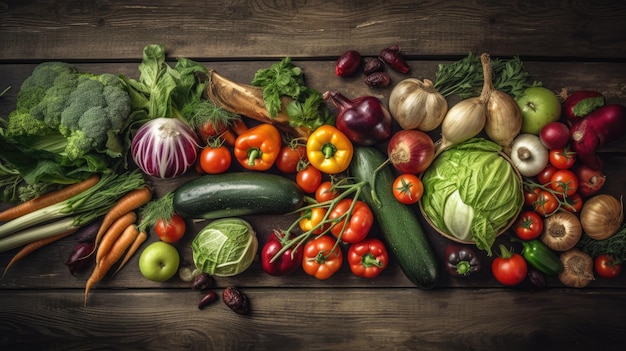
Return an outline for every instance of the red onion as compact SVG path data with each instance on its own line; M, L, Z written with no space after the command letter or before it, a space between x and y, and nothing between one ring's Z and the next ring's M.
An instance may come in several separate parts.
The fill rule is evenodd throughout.
M131 150L134 161L143 172L151 176L163 178L171 178L185 173L189 168L193 166L197 157L198 141L197 137L193 130L183 122L175 118L157 118L147 122L139 128L132 141Z
M409 129L396 132L391 138L388 144L388 154L390 161L395 168L402 173L419 174L426 170L432 162L435 156L435 148L434 143L428 134L418 130Z

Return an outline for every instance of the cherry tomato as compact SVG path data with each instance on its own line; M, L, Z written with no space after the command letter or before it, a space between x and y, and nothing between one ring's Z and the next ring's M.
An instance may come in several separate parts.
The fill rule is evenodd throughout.
M272 262L271 260L278 254L283 247L283 243L284 233L275 230L268 238L261 251L261 262L264 270L271 275L278 276L286 275L294 272L300 267L303 255L303 251L302 246L293 246L285 251Z
M209 174L218 174L226 172L230 168L232 161L232 156L229 149L223 145L218 146L208 146L203 149L200 154L200 158L199 158L201 169L205 172Z
M218 122L215 123L210 121L207 121L196 128L197 133L199 134L202 140L206 143L207 139L211 138L215 138L225 132L228 127L228 125L224 123Z
M578 189L578 180L574 172L566 169L556 171L551 178L551 187L555 192L569 196L572 196Z
M324 220L324 217L327 211L327 209L323 207L312 207L314 208L309 208L303 211L301 215L302 216L298 223L300 228L303 232L308 232L312 230ZM326 225L322 225L316 229L311 233L315 234L321 234L327 227Z
M328 235L323 235L307 242L304 247L302 263L302 267L306 273L320 280L324 280L329 278L342 267L343 259L343 254L339 245L335 246L336 240Z
M315 191L320 185L322 181L322 175L321 171L310 165L307 165L305 168L299 171L296 176L296 183L300 188L300 189L306 193L314 193Z
M548 165L537 175L537 179L540 184L542 185L546 185L550 183L552 176L558 169L552 165Z
M560 149L556 149L550 150L549 155L549 160L550 164L558 169L568 169L572 167L575 163L576 159L576 153L568 148L562 148Z
M370 208L365 202L358 200L354 203L353 199L347 198L338 202L329 215L329 220L342 220L332 225L331 230L332 234L338 238L340 237L342 242L347 243L356 243L361 241L366 238L373 224L374 220L373 214ZM350 211L350 207L354 204L352 212L347 219L341 217ZM348 222L346 225L346 219Z
M288 174L292 174L298 172L298 164L302 161L306 161L306 149L304 145L299 145L295 146L289 145L284 145L280 150L277 158L275 162L276 167L283 173Z
M561 207L570 212L576 213L581 211L584 203L582 196L578 193L577 193L572 194L574 195L568 196L564 199L565 204Z
M517 220L514 224L513 228L517 236L521 239L525 240L529 240L534 239L540 236L543 231L544 224L542 219L539 214L533 211L523 211L519 216Z
M348 252L348 260L352 273L360 277L369 278L373 278L380 274L388 265L388 252L383 242L376 238L368 238L360 242L350 245Z
M622 262L614 256L609 254L600 254L595 258L594 262L594 266L596 271L601 277L609 279L615 278L620 275L622 267Z
M494 276L500 283L509 286L519 285L526 277L528 272L528 266L524 258L520 254L509 251L504 245L500 245L501 255L493 260L492 265L492 272Z
M174 214L169 221L163 221L161 218L156 221L154 229L156 234L160 240L169 243L174 243L181 239L184 235L186 230L186 224L182 216Z
M532 190L526 189L524 189L524 205L531 207L533 207L534 203L537 199L538 195L541 190L540 188L533 188Z
M393 183L393 194L396 200L404 204L413 204L417 202L421 199L424 190L423 185L419 177L413 174L402 174L397 176Z
M337 197L339 194L338 190L333 188L333 185L331 181L323 181L320 185L315 192L315 198L318 203L329 201Z
M537 198L533 204L533 208L535 212L536 212L540 215L545 217L555 212L559 205L558 199L554 195L548 191L544 190L540 190L538 194Z

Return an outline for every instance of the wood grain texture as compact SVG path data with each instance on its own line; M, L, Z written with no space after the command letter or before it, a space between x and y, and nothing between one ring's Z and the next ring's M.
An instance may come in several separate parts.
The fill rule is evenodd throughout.
M622 29L626 16L626 10L620 0L604 1L581 0L564 2L560 1L421 1L407 0L363 3L359 0L325 1L293 1L225 0L188 2L159 0L117 1L69 1L41 0L37 1L5 0L0 8L0 60L70 59L77 60L133 60L146 43L162 43L169 47L173 56L219 59L297 57L335 57L349 49L356 49L367 55L374 55L387 46L401 42L404 52L413 57L463 55L470 51L488 51L495 55L511 56L520 55L574 59L583 57L601 60L626 58L626 35Z
M423 291L416 289L338 289L332 298L323 300L311 299L310 296L328 296L329 289L244 289L254 309L250 316L236 315L219 300L200 311L195 305L201 296L200 292L180 290L117 291L98 292L87 307L83 307L80 293L72 291L26 292L17 297L7 292L0 292L0 345L7 350L33 350L45 345L46 350L354 350L360 349L391 350L552 350L565 348L569 350L596 350L620 344L626 329L620 314L626 312L626 297L621 293L588 291L573 294L559 290L540 292L511 293L500 289Z

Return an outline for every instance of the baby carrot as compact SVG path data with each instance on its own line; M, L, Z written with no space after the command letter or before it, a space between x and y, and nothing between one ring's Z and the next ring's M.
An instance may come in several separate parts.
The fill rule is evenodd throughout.
M37 240L26 245L16 253L7 265L3 273L2 278L13 265L30 254L39 249L49 244L59 240L76 232L79 229L77 228L53 236Z
M143 188L132 190L120 198L117 202L105 215L95 240L95 247L97 247L104 234L113 223L117 219L127 213L136 209L149 202L152 198L151 189L147 186L143 187Z
M233 121L230 127L230 131L231 129L236 135L240 135L246 132L248 129L247 125L245 123L242 118L240 118Z
M230 146L234 146L235 145L235 141L237 136L231 129L226 129L220 136L220 137L223 141L225 143Z
M65 187L61 189L44 194L38 197L24 202L0 212L0 221L8 221L51 205L57 203L64 201L90 188L98 183L101 178L95 174L82 181Z
M107 254L112 247L114 243L128 226L132 224L137 220L137 216L135 212L131 211L120 217L114 221L107 231L103 234L102 239L99 245L96 249L96 263L100 262L103 257Z
M139 232L135 223L127 226L121 236L116 240L111 249L95 267L86 283L84 297L84 302L86 306L89 291L95 284L104 278L104 277L115 263L117 263L124 253L132 244L135 240Z
M131 246L126 253L122 261L114 273L115 274L125 266L125 265L132 257L138 250L141 245L147 240L148 236L146 232L144 231L140 231Z

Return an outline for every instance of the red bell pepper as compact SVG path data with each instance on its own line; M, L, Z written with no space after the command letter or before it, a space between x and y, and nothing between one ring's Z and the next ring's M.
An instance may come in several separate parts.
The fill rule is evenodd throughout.
M388 253L384 244L382 241L376 238L368 238L360 242L351 245L348 251L348 260L351 271L357 276L367 278L373 278L380 274L387 266L389 258Z

